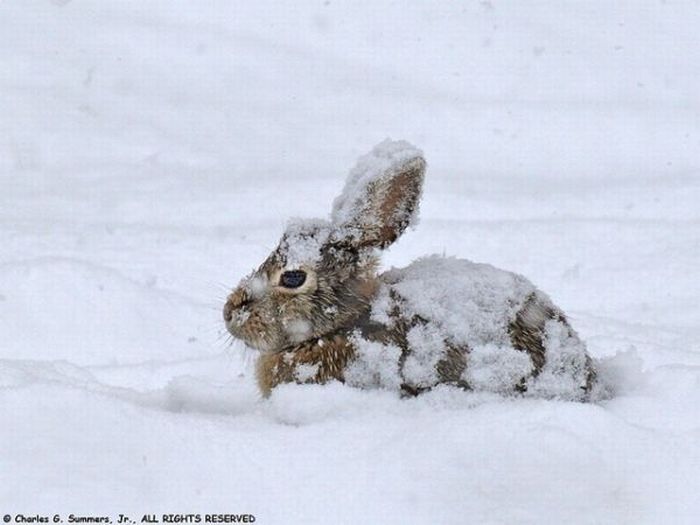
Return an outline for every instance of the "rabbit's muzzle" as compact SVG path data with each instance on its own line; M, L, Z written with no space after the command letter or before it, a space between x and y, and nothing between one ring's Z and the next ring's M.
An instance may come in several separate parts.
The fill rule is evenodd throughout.
M240 289L230 294L224 307L223 312L223 318L228 328L234 319L234 316L238 314L250 301L250 300L244 290Z
M251 299L244 289L238 289L229 295L223 310L223 317L228 331L236 338L241 339L250 344L253 334L251 330L247 329L247 324L250 320L251 314Z
M229 295L223 310L223 316L227 330L236 338L242 340L249 346L261 351L271 351L280 346L282 337L276 320L259 304L260 299L256 300L248 289L244 287L240 287Z

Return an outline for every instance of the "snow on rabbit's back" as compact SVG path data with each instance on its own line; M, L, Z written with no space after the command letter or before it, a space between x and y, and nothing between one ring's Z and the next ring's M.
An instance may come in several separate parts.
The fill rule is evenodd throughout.
M264 395L281 383L323 383L335 379L360 388L375 387L393 389L407 395L415 395L443 383L468 389L584 401L591 399L597 389L595 370L584 345L561 312L548 297L522 276L466 260L434 256L419 259L407 267L377 274L380 252L416 222L426 164L421 151L406 142L386 140L360 159L349 175L341 195L335 199L330 220L291 220L276 250L228 296L223 317L230 333L261 352L257 365L257 381Z

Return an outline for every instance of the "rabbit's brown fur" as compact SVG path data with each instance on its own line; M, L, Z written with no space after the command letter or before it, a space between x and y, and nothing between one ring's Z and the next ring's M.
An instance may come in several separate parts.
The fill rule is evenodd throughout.
M262 354L257 362L256 373L258 384L263 394L268 395L273 388L279 384L295 382L304 383L325 383L331 380L343 381L345 368L355 355L355 348L346 336L338 334L333 336L303 343L292 349L285 351ZM299 374L301 369L306 374Z

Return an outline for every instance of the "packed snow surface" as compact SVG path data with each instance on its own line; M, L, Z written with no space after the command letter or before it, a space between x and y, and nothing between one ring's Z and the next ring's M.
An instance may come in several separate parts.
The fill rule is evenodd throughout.
M696 523L700 512L700 280L697 271L700 248L700 13L695 2L382 2L237 2L28 0L0 3L0 510L4 513L75 513L250 512L262 523ZM355 159L388 136L419 145L428 162L419 224L385 254L383 268L404 267L420 256L436 253L487 263L524 275L564 310L616 391L614 398L594 404L519 398L441 388L407 401L388 390L363 390L337 384L282 387L262 401L254 383L251 352L226 338L220 314L227 291L269 255L290 217L327 217ZM388 348L370 356L359 378L395 357ZM486 345L477 356L486 364L499 357Z

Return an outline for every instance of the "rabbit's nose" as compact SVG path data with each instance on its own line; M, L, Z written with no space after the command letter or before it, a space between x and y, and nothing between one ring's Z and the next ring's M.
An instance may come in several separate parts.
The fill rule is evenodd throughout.
M224 320L226 323L230 323L233 317L233 311L234 307L230 301L227 301L224 307L223 312L223 316Z

